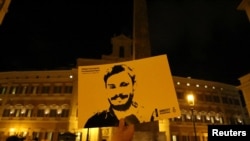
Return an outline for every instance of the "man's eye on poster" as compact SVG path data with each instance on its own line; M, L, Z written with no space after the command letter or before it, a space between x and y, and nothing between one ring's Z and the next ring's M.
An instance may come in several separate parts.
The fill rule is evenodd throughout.
M104 127L112 127L118 125L119 119L124 118L127 124L137 124L176 117L180 116L180 111L178 103L170 69L166 55L160 55L158 56L129 61L110 64L85 66L79 66L78 71L78 124L79 128Z

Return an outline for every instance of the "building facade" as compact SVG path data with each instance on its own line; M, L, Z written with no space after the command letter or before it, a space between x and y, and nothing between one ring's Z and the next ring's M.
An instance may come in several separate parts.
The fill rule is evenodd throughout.
M175 84L176 93L177 95L179 104L182 112L181 116L176 118L170 119L170 135L172 141L193 141L195 136L193 127L191 107L189 105L187 101L186 96L191 93L194 95L195 99L194 112L194 116L196 127L197 141L206 141L208 136L207 131L207 125L239 125L246 124L248 120L248 115L245 108L242 104L242 100L240 96L239 90L234 86L222 83L215 82L181 77L173 76L173 80Z
M74 97L77 92L75 86L77 82L75 81L73 76L77 76L74 70L64 70L60 71L32 71L10 72L4 72L0 73L0 111L1 115L0 124L0 140L4 141L7 136L14 135L18 135L22 137L27 137L27 140L36 137L40 139L52 139L57 140L53 136L53 132L65 132L72 128L76 123L76 112L73 112L74 108L71 107L74 105Z
M75 133L77 136L77 141L85 140L89 131L89 141L96 141L102 139L109 140L112 133L112 128L91 129L87 132L87 129L79 129L77 126L77 76L76 69L70 70L44 71L6 72L0 73L0 113L1 117L0 124L0 140L5 140L6 137L12 135L19 135L27 138L27 140L36 137L42 140L57 141L58 135L67 132ZM194 140L194 134L191 116L191 110L186 100L186 95L190 93L194 94L196 99L195 104L194 111L198 141L206 141L207 137L207 124L245 124L248 115L245 114L245 109L242 105L238 89L234 86L220 83L188 78L173 76L173 80L175 84L176 92L181 110L182 116L171 119L162 120L158 122L159 126L159 132L164 132L166 136L173 141L179 141Z
M245 102L248 113L250 113L250 73L247 74L239 78L240 84L238 87L242 92ZM250 122L249 123L250 125Z
M112 136L113 128L107 127L86 129L78 128L78 80L77 67L83 65L93 65L111 63L142 58L150 56L150 47L147 22L146 5L143 0L139 1L135 1L134 18L134 41L123 35L112 38L113 50L112 55L103 55L101 60L81 58L77 59L77 66L69 70L31 71L0 72L0 141L4 141L8 136L17 135L21 137L25 137L27 141L37 138L41 141L58 141L60 135L70 132L76 135L76 141L81 141L85 140L92 141L110 141L110 137ZM226 84L196 79L173 76L174 83L179 104L181 111L181 116L170 119L161 120L137 129L133 140L148 140L167 141L194 141L196 136L197 141L207 141L207 125L214 124L228 125L235 124L248 124L249 118L248 112L242 104L239 90L242 90L249 111L249 80L249 75L239 78L242 85L238 87ZM186 99L187 94L191 93L195 96L195 107L190 107ZM246 4L248 0L243 0L242 4L237 8L241 10L246 10ZM1 8L1 0L0 1L0 9L6 14L6 9ZM193 124L192 117L195 119L195 129ZM9 0L2 0L2 4L7 1ZM0 15L0 25L2 20ZM193 117L191 108L193 108Z
M78 90L78 81L77 66L103 64L131 60L132 56L131 49L132 40L122 35L112 38L116 51L110 55L104 55L102 60L78 58L76 67L69 70L32 71L0 72L0 140L3 141L10 135L16 135L27 138L25 140L30 140L36 137L40 140L53 141L57 141L59 136L65 132L69 132L76 135L76 141L81 141L85 140L94 141L100 141L104 140L109 141L114 129L109 127L103 128L96 128L86 129L78 128L78 106ZM207 124L246 124L248 115L241 102L239 90L236 86L221 83L182 77L173 76L173 79L179 104L182 113L180 117L158 121L144 126L135 132L134 140L143 140L143 137L151 138L155 140L163 141L193 141L195 136L192 121L191 109L186 99L186 95L191 93L195 96L194 117L195 117L197 141L207 141ZM120 44L117 40L122 40L124 44Z

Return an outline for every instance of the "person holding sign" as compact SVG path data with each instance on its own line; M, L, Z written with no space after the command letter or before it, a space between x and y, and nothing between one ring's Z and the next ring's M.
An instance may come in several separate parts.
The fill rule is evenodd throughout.
M119 125L114 132L114 134L112 136L111 141L132 141L135 129L134 130L134 125L132 124L127 126L125 125L125 121L124 119L120 119L119 124Z
M99 127L118 126L119 122L119 119L124 118L126 124L135 124L139 123L144 122L143 117L144 116L140 115L140 110L144 108L143 106L139 106L139 104L133 100L135 88L136 88L136 76L131 68L126 65L122 64L120 65L116 65L111 68L107 70L107 72L104 76L104 83L106 90L106 94L108 101L110 105L109 109L104 110L100 112L95 113L92 117L89 118L84 126L86 128L95 127ZM150 121L150 118L153 119L152 117L148 117L147 121Z

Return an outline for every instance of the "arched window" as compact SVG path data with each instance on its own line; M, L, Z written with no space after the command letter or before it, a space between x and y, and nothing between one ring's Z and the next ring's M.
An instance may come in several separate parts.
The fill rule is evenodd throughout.
M37 113L37 117L47 117L49 113L49 108L45 105L39 105L38 108Z

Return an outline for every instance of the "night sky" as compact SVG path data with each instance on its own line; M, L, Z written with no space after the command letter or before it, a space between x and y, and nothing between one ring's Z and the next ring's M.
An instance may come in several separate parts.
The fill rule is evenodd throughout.
M111 54L111 48L110 39L115 35L124 34L132 37L132 23L133 15L132 0L81 1L51 0L12 0L7 14L0 28L1 55L0 56L0 71L33 70L49 70L74 67L77 58L93 58L100 59L102 54ZM147 0L150 38L152 52L152 56L163 54L167 54L169 61L172 74L176 76L189 77L221 82L235 85L239 84L238 78L250 72L250 52L247 51L250 44L250 23L245 12L236 9L242 0Z

